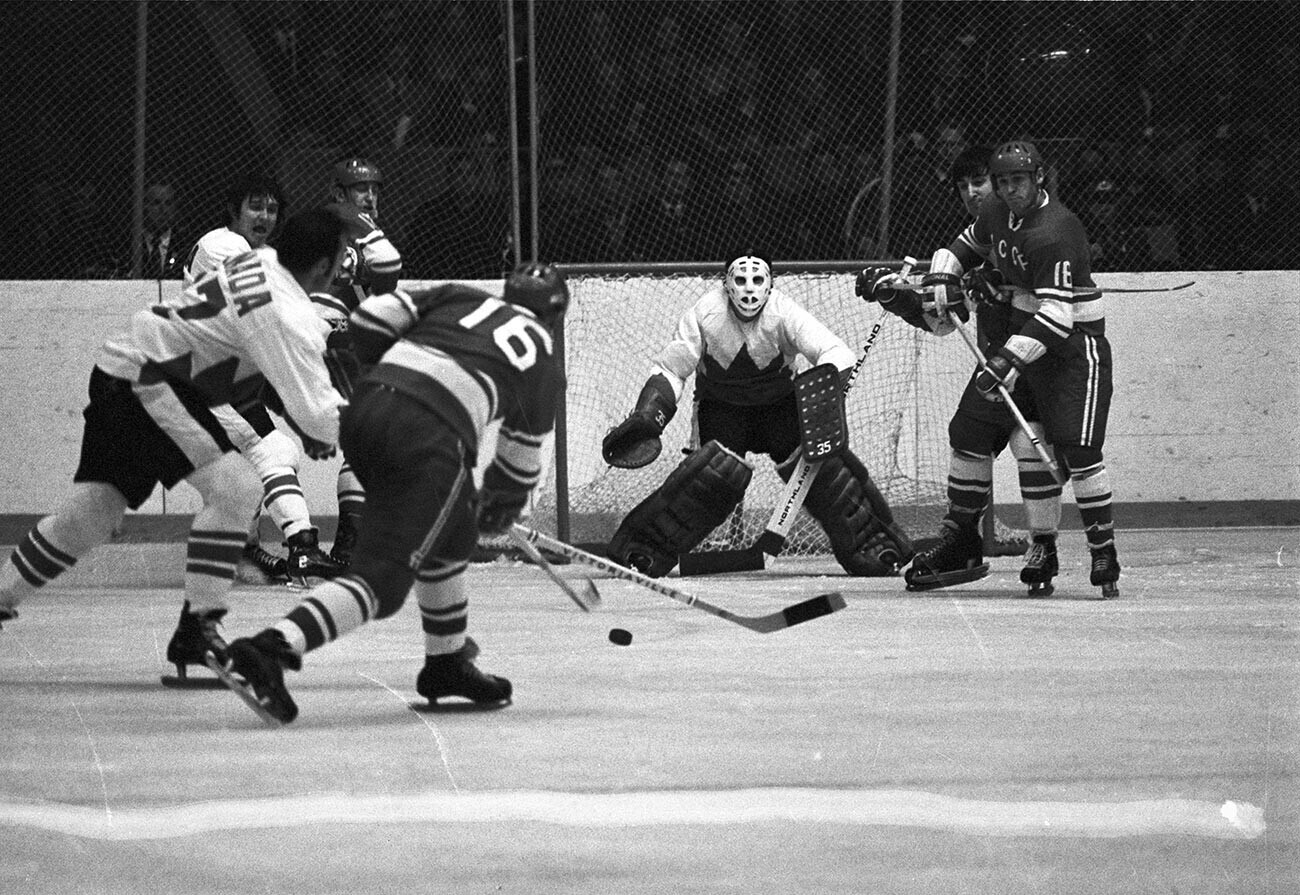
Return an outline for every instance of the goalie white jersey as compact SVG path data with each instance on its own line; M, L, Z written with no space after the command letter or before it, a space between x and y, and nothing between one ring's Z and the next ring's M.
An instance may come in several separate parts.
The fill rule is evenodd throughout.
M196 390L210 406L237 404L256 394L264 379L276 389L293 421L306 434L329 445L337 443L340 409L345 402L332 386L323 360L327 326L318 316L308 296L289 271L279 263L275 250L268 247L236 256L200 278L176 297L134 314L130 332L107 340L97 359L97 365L111 375L145 385L167 381Z
M814 365L830 362L843 372L855 364L855 356L845 343L799 304L779 290L773 289L761 313L751 321L738 320L721 285L704 294L679 320L676 335L658 356L651 372L665 374L679 400L686 380L693 373L697 373L696 394L737 405L761 405L770 403L792 392L795 363L800 355Z

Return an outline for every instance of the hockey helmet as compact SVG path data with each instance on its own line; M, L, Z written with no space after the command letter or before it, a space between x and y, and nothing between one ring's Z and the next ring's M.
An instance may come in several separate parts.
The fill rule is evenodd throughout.
M767 261L754 255L744 255L734 259L728 266L724 281L724 288L733 310L739 319L746 321L752 320L758 316L766 305L771 292L771 273Z
M988 172L993 177L1018 172L1034 172L1042 169L1041 158L1035 146L1027 141L1017 140L1004 143L996 148L988 161Z
M560 271L547 263L521 263L506 277L502 296L506 302L529 310L545 325L552 326L569 306L570 296L566 281Z
M382 174L378 166L364 158L354 157L337 163L334 167L334 182L335 186L344 188L363 183L370 183L383 184Z

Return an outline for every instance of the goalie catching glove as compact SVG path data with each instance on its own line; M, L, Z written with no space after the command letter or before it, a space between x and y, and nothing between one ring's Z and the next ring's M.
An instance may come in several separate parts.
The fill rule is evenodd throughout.
M609 430L602 442L602 456L610 466L633 470L648 465L658 457L662 449L661 434L676 413L676 398L669 382L663 374L655 374L647 381L638 398L635 410L620 424Z

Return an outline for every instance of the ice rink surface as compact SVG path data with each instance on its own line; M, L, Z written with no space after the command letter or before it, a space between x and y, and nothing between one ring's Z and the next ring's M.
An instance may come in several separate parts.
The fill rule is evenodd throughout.
M419 711L414 685L423 650L415 605L308 656L304 670L288 679L302 713L292 726L269 730L228 691L165 691L157 682L181 600L179 590L54 588L29 601L0 637L0 893L527 893L903 893L1283 895L1300 891L1297 755L1300 730L1300 530L1121 531L1121 599L1102 603L1087 581L1081 532L1062 533L1062 575L1053 598L1027 599L1018 580L1019 557L994 558L989 579L947 590L907 594L900 579L847 579L831 561L781 560L762 572L668 581L738 614L763 614L822 592L842 591L847 609L787 630L760 635L636 586L596 575L604 605L584 615L537 568L507 561L471 568L471 632L482 648L479 667L513 679L515 704L495 712ZM284 587L242 587L234 593L227 636L250 633L289 610L299 595ZM631 646L609 643L610 627L630 630ZM569 564L560 573L577 581L587 570Z

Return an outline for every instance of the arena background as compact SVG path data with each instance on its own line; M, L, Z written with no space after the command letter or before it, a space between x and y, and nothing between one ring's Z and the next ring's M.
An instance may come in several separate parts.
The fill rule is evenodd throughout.
M1114 297L1111 329L1129 313L1131 350L1118 352L1118 405L1132 424L1112 446L1139 461L1117 467L1117 501L1220 507L1220 512L1164 513L1168 519L1295 521L1295 414L1296 198L1285 173L1296 169L1298 7L1288 3L824 2L225 2L110 2L16 3L1 6L5 102L18 126L4 129L4 156L29 199L30 212L6 218L6 353L18 370L30 371L33 353L60 360L35 386L51 395L39 408L7 388L7 417L26 421L14 452L56 443L40 453L60 482L75 444L83 375L95 343L137 306L177 288L176 282L139 280L143 193L153 183L175 188L182 230L193 237L224 222L220 199L227 182L250 168L275 173L296 209L324 200L332 161L364 154L385 171L381 222L404 254L406 284L445 279L493 280L517 258L544 257L578 271L567 339L570 384L553 479L543 488L539 520L564 532L587 517L600 529L663 476L673 449L640 480L607 476L594 445L625 412L678 311L737 248L753 246L775 258L778 279L859 347L876 318L851 295L851 270L868 262L927 256L961 226L961 212L940 175L961 145L1029 136L1046 155L1051 187L1086 220L1102 284L1165 286L1197 279L1197 288L1170 296ZM963 345L886 327L850 405L854 444L913 528L928 529L942 500L947 419L970 364ZM42 513L59 492L25 471L7 492L6 513ZM1265 468L1234 491L1242 451L1213 445L1225 433L1260 445ZM307 470L318 506L333 507L327 467ZM159 495L146 511L192 511L192 494ZM998 499L1014 526L1014 488L999 465ZM1154 469L1177 486L1133 485ZM751 517L766 517L758 486L747 502ZM50 408L62 415L54 428L36 417ZM1221 351L1224 326L1242 340ZM1169 443L1198 444L1188 458ZM669 432L675 449L690 435Z

